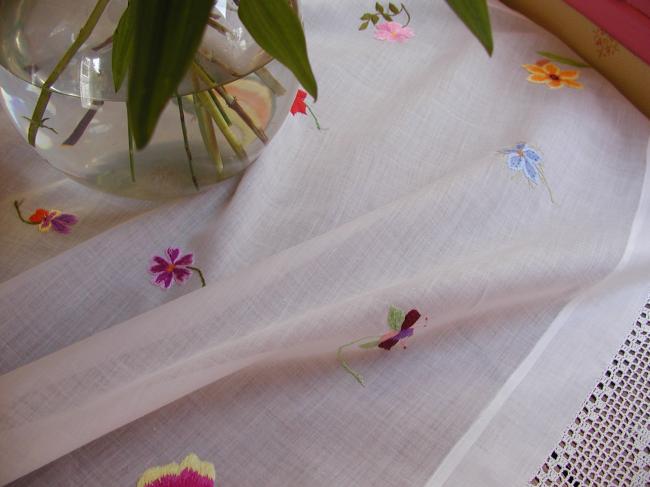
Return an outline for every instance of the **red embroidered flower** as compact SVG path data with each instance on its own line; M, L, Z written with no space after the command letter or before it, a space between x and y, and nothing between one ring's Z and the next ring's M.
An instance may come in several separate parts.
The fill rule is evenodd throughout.
M39 208L34 211L34 213L29 217L29 221L33 223L40 223L48 216L49 212L43 208Z
M301 89L299 89L297 93L291 108L291 114L294 115L297 113L301 113L306 114L307 112L307 106L305 100L307 96L307 92Z

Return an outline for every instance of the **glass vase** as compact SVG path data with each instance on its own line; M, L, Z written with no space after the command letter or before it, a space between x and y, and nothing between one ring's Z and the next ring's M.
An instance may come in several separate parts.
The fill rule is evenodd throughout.
M262 50L242 25L237 14L237 0L216 0L200 46L190 69L178 88L178 96L170 100L161 116L150 144L142 151L132 150L126 113L126 80L118 92L114 91L111 64L113 32L127 4L126 0L111 0L89 37L51 88L50 99L35 140L35 148L50 164L78 182L108 192L141 199L161 199L193 194L242 171L255 160L279 129L289 112L298 84L290 71ZM32 113L43 83L75 38L95 5L95 0L1 0L0 6L0 95L3 105L19 132L26 138ZM297 2L291 1L292 6L298 11Z

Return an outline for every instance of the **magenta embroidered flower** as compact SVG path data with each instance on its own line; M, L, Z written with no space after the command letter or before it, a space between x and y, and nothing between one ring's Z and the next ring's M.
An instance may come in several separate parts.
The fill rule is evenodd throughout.
M192 271L196 271L199 275L203 287L205 287L205 280L201 271L196 267L192 266L194 260L192 252L181 256L181 249L171 247L166 250L166 257L156 256L152 258L151 266L149 270L154 276L151 283L164 289L169 289L173 283L182 284L192 275Z
M389 309L387 320L389 328L388 332L380 336L362 338L343 345L337 350L337 358L342 368L354 377L360 385L366 385L362 375L354 370L345 360L343 356L343 351L347 348L359 344L358 347L364 349L380 348L389 351L401 341L413 336L414 332L414 326L422 315L414 308L407 313L397 307L391 306Z
M34 212L27 220L21 215L20 207L23 201L14 201L14 206L20 220L24 223L32 225L38 225L40 232L47 232L51 229L60 234L69 234L71 230L70 226L74 225L78 222L78 218L72 214L63 213L59 210L38 208Z
M216 476L214 465L211 463L203 461L195 454L189 454L180 464L172 463L163 466L153 467L145 471L137 482L137 487L214 487Z
M414 37L414 33L410 27L403 26L397 22L391 22L385 22L378 24L375 28L374 37L379 40L393 42L403 42L408 39Z

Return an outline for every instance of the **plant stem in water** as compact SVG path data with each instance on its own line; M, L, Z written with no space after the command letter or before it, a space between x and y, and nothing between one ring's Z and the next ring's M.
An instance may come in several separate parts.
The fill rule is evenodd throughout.
M195 189L199 190L199 187L194 170L192 156L187 135L187 131L186 127L183 107L181 95L180 97L177 93L176 97L178 104L180 121L181 125L184 143L186 153L188 160L189 168L191 176Z
M206 108L222 133L232 148L233 150L242 161L247 161L248 159L247 154L228 125L219 112L210 96L205 92L199 92L197 96L202 105Z
M234 97L227 93L226 89L222 86L218 86L214 88L225 101L229 108L236 112L243 121L264 144L267 144L269 140L264 130L259 127L257 127L252 119L241 106Z
M51 95L50 88L56 81L78 50L89 37L110 0L98 0L89 17L84 25L79 32L78 36L59 61L42 86L39 96L32 115L28 132L28 142L33 146L35 146L37 132Z
M95 100L91 103L97 108L92 108L88 109L82 118L68 138L61 145L72 146L78 142L85 132L90 123L99 109L104 103L102 100Z
M215 163L217 174L220 176L223 172L223 161L219 149L211 118L206 109L201 104L197 96L196 95L192 95L201 134L204 144L214 163Z

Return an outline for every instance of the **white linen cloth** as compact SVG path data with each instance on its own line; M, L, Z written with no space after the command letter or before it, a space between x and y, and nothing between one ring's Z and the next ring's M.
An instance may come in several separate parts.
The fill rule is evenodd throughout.
M492 10L496 49L491 60L443 2L414 1L408 5L416 37L403 44L384 43L357 29L357 20L371 5L361 0L306 0L302 12L322 96L314 107L325 130L318 132L308 118L291 117L260 159L244 174L195 197L163 204L131 201L93 192L48 169L10 127L5 114L0 122L2 279L0 296L0 484L25 485L131 486L147 467L179 460L192 451L215 464L219 485L249 486L320 485L516 485L529 481L625 338L650 286L642 222L650 210L644 191L650 123L595 71L581 69L582 91L528 83L522 64L535 63L538 49L574 57L568 48L530 22L503 9ZM336 363L336 348L354 339L385 333L388 306L417 309L424 315L406 349L347 351L346 358L368 381L362 388ZM201 290L196 279L165 292L149 284L148 259L171 245L193 253L209 284ZM16 219L11 202L25 198L25 205L58 208L81 218L70 236L42 235ZM555 204L542 184L531 188L523 176L513 178L500 151L520 141L540 149Z

